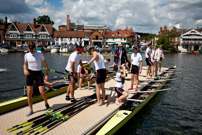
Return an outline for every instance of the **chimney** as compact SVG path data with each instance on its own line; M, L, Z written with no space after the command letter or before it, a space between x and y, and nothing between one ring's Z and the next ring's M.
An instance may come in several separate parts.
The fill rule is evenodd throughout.
M33 19L34 24L34 28L36 28L36 18Z
M69 23L70 25L69 15L67 15L67 26L66 27L68 31L69 29Z
M162 32L162 27L160 27L160 32Z
M15 24L17 24L17 21L15 19Z
M5 16L5 31L6 31L8 23L7 20L7 16Z

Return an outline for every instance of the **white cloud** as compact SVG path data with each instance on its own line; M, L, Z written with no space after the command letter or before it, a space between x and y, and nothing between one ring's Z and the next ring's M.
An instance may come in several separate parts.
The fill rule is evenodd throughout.
M32 6L39 5L40 5L45 1L43 0L25 0L25 3Z
M140 32L144 32L157 33L160 27L166 25L169 29L173 27L176 22L180 22L183 28L195 28L197 24L201 24L202 16L202 1L200 0L148 0L121 0L123 1L112 0L61 0L62 6L58 8L48 2L48 0L25 0L26 3L34 8L36 12L28 18L36 17L39 15L49 15L51 19L55 22L54 27L62 24L66 24L66 17L68 13L70 15L70 19L73 23L78 20L79 24L91 24L104 25L108 26L113 30L124 28L128 25L128 28L134 28L135 31ZM18 17L22 19L24 18L18 15L19 16L15 16L15 20Z

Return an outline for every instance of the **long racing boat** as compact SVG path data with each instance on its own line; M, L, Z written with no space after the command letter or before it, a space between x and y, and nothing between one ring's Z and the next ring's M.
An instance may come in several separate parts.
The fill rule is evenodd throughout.
M27 96L21 96L21 97L14 99L10 100L0 103L0 114L6 113L13 110L18 109L20 108L28 105L27 98ZM67 88L69 84L63 84L53 87L55 90L52 91L47 93L47 98L55 97L55 96L65 93L67 90ZM41 95L37 95L32 98L33 103L35 103L43 100L42 96ZM108 78L109 78L115 75L115 72L110 72L109 70L107 77ZM86 80L82 85L82 87L87 86L88 84L88 83ZM90 80L91 84L95 82L95 79ZM75 88L73 89L77 89L79 87L75 85Z
M160 76L163 76L168 75L167 79L166 79L163 81L160 80L152 81L145 86L138 92L134 93L134 95L120 106L119 110L113 115L111 119L109 119L107 123L95 134L97 135L111 135L118 131L122 126L126 123L143 108L158 92L159 91L163 91L167 89L161 89L166 86L168 86L165 84L169 82L173 79L170 78L173 78L176 67L177 66L173 66L161 74ZM159 86L155 88L151 86Z

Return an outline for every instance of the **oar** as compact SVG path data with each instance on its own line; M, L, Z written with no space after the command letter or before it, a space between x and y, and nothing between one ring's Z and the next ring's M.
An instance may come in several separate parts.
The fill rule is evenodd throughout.
M24 132L28 130L32 128L33 130L27 133L27 135L28 135L40 129L45 127L47 125L51 123L56 121L57 120L61 120L63 118L64 119L63 117L67 118L66 119L69 117L63 116L67 113L68 112L64 112L61 114L56 116L54 119L50 120L49 120L41 125L41 126L38 125L40 124L41 123L34 125L30 126L32 127L27 128L27 130L25 128ZM70 108L73 109L70 111L73 111L84 106L86 104L84 101L83 103L79 105L74 108ZM37 128L35 128L36 126ZM38 127L37 126L38 126L40 127ZM33 129L34 128L36 129Z
M167 81L173 81L178 79L176 78L172 79L168 79L162 80L138 80L141 82L159 82L159 83Z
M127 99L127 101L131 101L138 102L144 102L145 100L132 99Z
M14 131L13 129L17 130L19 127L17 126L21 126L22 129L23 126L22 125L27 123L33 121L37 120L39 118L50 115L51 114L56 111L68 106L73 105L75 104L75 103L70 103L72 104L68 104L64 106L58 108L54 110L49 111L44 114L42 114L36 117L30 119L26 121L11 127L12 128L8 128L7 131L12 129ZM77 103L76 104L80 102L82 101L91 98L89 99L97 97L96 96L96 94L93 94L80 100L76 102Z
M90 103L89 104L83 105L79 108L78 109L78 110L68 113L67 115L62 117L62 118L57 121L53 122L51 120L49 124L48 121L46 125L49 125L47 126L42 126L44 127L40 126L40 128L38 128L34 131L40 130L38 129L44 128L33 135L35 135L39 134L45 131L46 130L47 130L54 126L58 123L60 122L64 122L68 119L74 115L76 114L74 113L77 113L86 108L90 105L94 103L95 102Z
M139 84L142 86L154 87L158 87L162 85L160 84L159 85L157 84ZM166 84L168 85L163 85L164 86L170 86L170 84Z
M66 72L62 72L51 69L43 68L43 70L45 70L56 73L68 76L74 76L72 75L68 75L70 74ZM76 76L76 78L80 78L85 79L87 78ZM65 77L64 76L64 78L65 78Z
M151 93L155 92L168 91L172 89L170 88L166 88L168 89L163 89L151 91L141 91L135 92L131 91L127 92L133 94L138 93Z
M78 103L69 108L65 110L55 113L53 113L53 114L43 118L35 121L33 122L31 122L27 124L22 126L23 127L28 127L26 126L33 125L15 134L17 135L21 133L23 133L30 129L35 127L39 125L39 124L44 122L50 119L51 117L55 118L59 115L63 115L70 111L72 111L74 108L75 107L79 106L81 103L83 106L83 102L78 102L80 103L76 102ZM14 131L16 129L12 129L10 132ZM18 129L22 127L20 127L16 128Z

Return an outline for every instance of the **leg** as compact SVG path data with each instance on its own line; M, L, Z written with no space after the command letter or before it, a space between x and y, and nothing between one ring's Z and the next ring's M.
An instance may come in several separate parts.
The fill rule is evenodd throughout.
M104 87L105 83L101 83L102 94L103 100L102 99L102 104L105 104L105 88Z
M136 88L138 88L139 80L138 78L138 74L135 74L134 77L136 80Z
M79 80L79 89L77 90L81 90L82 84L83 79L81 79L83 78L84 76L84 74L82 74L79 76L82 77L82 78L81 77L80 79L79 77L80 82Z
M102 84L97 84L96 82L95 87L96 85L96 90L97 102L98 100L97 106L101 106L100 99L100 85Z
M120 97L116 99L115 103L116 101L116 105L117 103L120 107L120 104L123 100L124 98L128 97L128 94L125 90Z
M147 67L146 78L149 79L148 75L149 73L150 66L148 64Z
M44 98L45 104L45 105L48 104L47 100L47 96L45 92L45 86L39 86L40 95L41 93L43 100Z
M26 86L27 88L27 92L28 104L31 112L32 110L33 112L32 103L32 96L33 90L33 86Z
M155 65L151 66L152 70L151 73L152 71L152 78L154 78L154 66Z
M129 90L132 90L133 89L134 81L134 74L132 72L131 77L131 88L127 89Z
M74 98L74 93L75 81L70 81L70 88L71 98Z
M88 81L88 90L90 90L90 81ZM87 79L90 80L90 74L87 74Z

